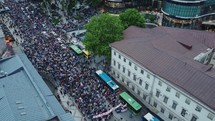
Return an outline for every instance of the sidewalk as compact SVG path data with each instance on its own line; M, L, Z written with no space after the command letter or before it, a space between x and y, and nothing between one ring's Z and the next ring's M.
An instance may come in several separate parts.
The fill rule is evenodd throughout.
M58 96L59 95L61 102L62 106L71 113L75 120L76 121L83 121L83 117L84 118L81 113L76 106L76 105L73 99L67 95L64 95L60 93L60 91L61 87L58 87L57 92Z

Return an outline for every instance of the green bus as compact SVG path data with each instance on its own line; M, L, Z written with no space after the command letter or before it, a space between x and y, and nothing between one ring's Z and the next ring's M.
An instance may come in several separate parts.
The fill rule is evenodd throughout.
M122 92L119 96L120 99L125 103L127 103L128 108L135 114L137 115L141 110L142 108L142 106L128 94L126 92Z
M78 47L75 45L71 45L70 47L75 53L79 55L82 54L82 50Z

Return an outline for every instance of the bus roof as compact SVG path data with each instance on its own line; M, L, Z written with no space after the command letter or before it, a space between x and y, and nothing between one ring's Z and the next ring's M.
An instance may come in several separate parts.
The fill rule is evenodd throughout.
M82 51L87 55L88 55L92 54L87 50L83 49Z
M144 117L146 120L151 121L161 121L155 117L150 113L147 113Z
M129 103L130 107L131 106L136 110L138 110L142 108L142 106L137 102L129 95L125 92L123 92L119 95L128 103Z
M96 73L107 83L112 80L108 75L101 70L96 71Z
M120 87L113 81L109 81L107 84L114 90L118 89Z
M76 45L72 45L70 46L77 54L81 54L82 52Z

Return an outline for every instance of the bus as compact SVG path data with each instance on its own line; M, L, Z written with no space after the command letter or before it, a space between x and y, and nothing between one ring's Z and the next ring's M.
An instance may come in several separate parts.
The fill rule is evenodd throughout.
M70 47L75 53L79 55L82 54L82 50L75 45L71 45Z
M119 88L119 87L106 73L101 70L97 70L96 73L99 78L107 85L108 85L109 89L110 87L113 93L114 93L118 92Z
M159 119L154 116L150 113L149 112L144 116L142 117L142 121L161 121Z
M91 54L88 50L83 49L82 51L84 54L84 55L86 58L90 58Z
M123 103L127 103L128 108L136 115L139 114L140 110L141 112L142 106L128 94L126 92L122 92L119 96L119 97L122 101Z

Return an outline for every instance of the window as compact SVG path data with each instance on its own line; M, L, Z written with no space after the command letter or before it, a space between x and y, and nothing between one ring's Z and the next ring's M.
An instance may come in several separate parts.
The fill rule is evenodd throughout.
M191 101L189 101L191 100L187 98L185 101L185 103L187 103L189 105Z
M133 80L136 81L136 75L134 73L133 78Z
M132 84L132 90L135 91L135 88Z
M184 109L182 109L181 114L183 117L185 116L186 112L186 110Z
M146 82L145 87L145 89L148 90L148 86L149 86Z
M164 113L165 111L165 110L162 106L161 108L161 112Z
M175 96L179 98L180 98L180 93L178 92L177 91Z
M120 69L120 63L118 63L118 69Z
M160 91L158 89L156 92L156 97L160 98L159 97L160 95Z
M128 69L128 75L130 78L130 71Z
M153 105L155 107L157 107L157 103L155 101Z
M129 63L130 67L132 64L130 61Z
M141 84L142 86L142 82L143 82L141 78L139 81L140 86Z
M177 106L177 102L173 101L172 108L175 110Z
M166 103L168 102L168 97L165 96L163 102Z
M113 61L114 67L116 65L116 61L114 59Z
M158 83L159 86L162 86L162 82L160 80Z
M171 90L170 86L169 88L168 86L166 89L167 92L170 92Z
M137 70L137 66L135 66L134 69Z
M115 75L115 71L113 71L113 75Z
M196 111L201 112L201 109L203 109L199 106L198 105L195 109Z
M117 78L120 78L119 74L117 74Z
M127 82L127 86L129 87L129 83L131 82Z
M215 116L213 115L215 114L209 113L207 117L212 120L213 120Z
M124 58L124 62L126 62L126 58Z
M140 95L140 91L138 90L137 89L137 94Z
M170 113L168 117L171 121L173 119L173 115L171 114Z
M197 121L198 117L194 115L193 115L191 119L191 121Z
M114 55L116 55L116 52L114 52Z
M125 67L123 67L123 73L125 73Z
M150 79L150 75L148 74L147 73L147 78Z
M120 58L118 59L121 59L121 55L117 56Z
M141 74L144 74L144 72L145 71L141 70Z
M144 95L143 93L143 100L146 100L147 95Z
M125 82L124 78L122 78L122 82Z

